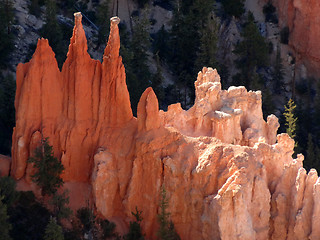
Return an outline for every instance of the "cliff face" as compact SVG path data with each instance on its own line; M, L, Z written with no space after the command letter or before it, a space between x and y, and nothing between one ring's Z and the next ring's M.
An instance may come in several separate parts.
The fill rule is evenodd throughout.
M63 177L67 185L86 183L92 188L92 197L97 211L103 216L116 222L119 227L127 225L136 207L143 212L143 229L149 239L155 239L161 185L165 187L169 201L169 212L181 239L308 239L320 239L320 233L317 224L320 217L320 183L316 172L312 169L308 175L302 166L303 156L299 155L297 159L292 159L294 141L285 134L277 135L278 121L274 115L268 116L267 123L263 120L261 106L261 92L248 91L243 87L231 87L227 90L221 90L220 78L217 72L211 68L203 68L195 82L196 98L194 106L185 112L178 104L171 105L167 112L159 111L157 98L151 87L145 90L138 105L137 118L133 117L125 81L125 71L119 53L120 41L116 17L111 20L111 32L102 63L91 59L87 52L85 35L81 23L81 14L75 14L75 26L69 49L68 57L60 73L51 48L46 40L39 40L36 52L29 63L19 65L17 69L16 122L13 139L11 174L17 179L29 181L33 166L27 165L27 160L42 137L48 137L56 155L66 167Z
M305 1L299 0L277 0L272 2L276 6L279 17L280 25L282 27L288 26L290 31L289 38L289 45L294 49L297 54L296 59L299 63L304 63L312 75L313 74L320 75L320 51L318 41L320 37L320 24L319 26L320 18L319 14L320 6L320 2L316 0Z
M55 152L66 168L64 175L65 181L88 181L93 162L93 155L104 134L112 129L129 122L133 118L127 89L125 81L125 70L119 55L120 42L116 18L111 21L111 32L108 45L105 51L102 64L98 61L92 60L87 52L87 45L85 33L82 27L80 14L75 14L75 25L67 58L60 72L53 52L49 45L47 40L43 39L38 40L37 48L31 61L25 64L19 64L17 68L17 87L15 103L16 113L16 126L14 130L12 153L13 158L11 174L17 179L21 179L30 168L27 164L27 159L32 152L31 143L38 141L41 136L50 137L50 142L54 147Z

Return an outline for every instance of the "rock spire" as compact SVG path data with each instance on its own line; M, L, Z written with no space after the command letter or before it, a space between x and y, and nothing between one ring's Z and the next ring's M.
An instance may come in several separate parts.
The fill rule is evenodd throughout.
M316 170L311 170L308 174L302 165L303 156L292 159L294 141L286 134L276 135L279 124L274 114L263 120L260 91L248 91L243 87L231 87L227 90L222 90L219 76L216 70L204 67L199 73L195 83L196 99L193 107L186 111L182 109L179 103L169 106L167 112L159 110L158 100L152 88L145 89L138 105L137 118L133 117L125 80L125 70L119 55L120 42L117 16L111 19L110 35L101 63L89 57L85 35L81 22L81 14L76 12L74 29L67 58L60 72L52 50L45 39L39 39L35 53L29 63L17 66L17 86L15 103L16 113L16 125L13 136L11 175L18 180L19 187L31 184L30 175L34 170L27 160L32 154L42 137L48 137L56 155L65 167L64 177L66 187L70 189L72 208L84 206L88 198L92 199L98 213L116 223L120 230L125 231L136 207L142 211L142 228L148 239L155 239L161 187L165 187L169 201L168 211L181 239L265 240L302 239L320 239L320 232L318 226L320 215L320 183ZM80 195L85 193L84 202L79 202ZM7 160L4 169L11 162Z

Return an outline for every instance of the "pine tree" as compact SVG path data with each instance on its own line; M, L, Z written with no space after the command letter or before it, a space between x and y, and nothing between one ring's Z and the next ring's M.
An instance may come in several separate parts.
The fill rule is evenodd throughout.
M15 111L14 107L15 91L15 81L12 75L2 76L0 73L0 153L8 155L11 153L12 134L13 128L15 124Z
M314 123L316 139L320 139L320 82L318 79L316 87L316 95L314 101Z
M279 94L284 91L284 81L283 83L284 77L284 69L280 53L280 50L278 46L276 58L274 66L274 70L272 75L274 84L274 91Z
M253 13L249 12L248 14L247 21L244 26L243 30L241 34L243 40L236 45L234 52L238 57L235 63L240 72L235 78L239 83L244 85L246 88L251 89L251 85L254 79L257 68L266 65L268 58L268 48L264 38L261 36L259 31L254 21Z
M152 84L151 85L159 101L160 106L164 101L164 90L162 86L163 81L163 77L161 68L160 59L158 55L156 55L157 70L156 72L153 76L152 80Z
M11 238L9 234L9 232L12 228L11 224L9 223L8 222L9 217L7 213L7 206L2 202L3 198L4 197L0 195L0 240L11 240Z
M40 187L43 195L52 195L56 193L57 189L63 185L63 180L60 175L64 169L62 164L54 155L53 151L53 147L49 145L48 138L46 138L41 140L41 145L35 149L34 156L29 158L28 162L33 163L36 171L31 177L33 181Z
M65 45L61 28L58 22L56 17L57 15L57 10L56 1L52 0L46 0L45 4L46 8L45 15L45 19L46 23L44 25L41 30L41 33L42 37L49 39L49 43L55 53L58 64L60 68L61 68L64 61L66 57L67 45Z
M307 154L306 158L304 162L304 167L307 169L311 169L309 168L317 167L315 166L316 160L315 149L312 137L313 136L309 133L308 135Z
M137 1L139 8L143 8L149 1L150 0L135 0L136 3Z
M135 221L130 221L129 230L129 232L124 236L123 237L124 240L144 240L144 236L143 236L141 228L142 216L141 217L142 212L137 209L137 206L136 208L136 212L132 212L132 214L135 218Z
M165 29L164 25L163 24L161 28L157 33L153 43L153 53L159 56L160 60L163 61L168 59L169 55L169 47L168 42L169 38L169 34Z
M136 114L138 102L143 92L147 87L151 85L151 73L148 66L148 51L151 45L151 39L148 30L150 26L150 23L145 14L139 18L134 18L133 21L134 23L132 37L131 41L127 39L127 46L123 45L121 46L122 50L123 61L126 67L127 81L128 89L130 94L130 98L133 111L134 114Z
M110 13L109 8L110 0L106 0L99 4L97 11L97 24L99 28L98 37L98 43L101 44L106 42L107 36L109 32L110 18Z
M244 2L246 1L242 0L222 0L221 2L223 6L225 13L231 16L236 16L234 17L239 18L245 13Z
M286 130L287 134L293 139L295 139L296 135L296 125L297 119L294 112L296 108L296 106L293 100L291 99L290 99L287 104L287 105L283 106L285 107L285 111L283 115L284 115L286 120L285 125L287 127Z
M217 66L216 54L217 50L218 36L219 26L218 21L214 13L211 13L209 17L208 15L208 20L201 32L200 47L198 55L196 61L196 67L195 71L200 71L203 66L211 67L216 68Z
M64 237L62 228L59 224L58 226L56 219L51 217L49 222L45 230L44 240L64 240Z
M52 197L52 198L50 201L50 203L53 207L53 213L55 217L56 217L58 221L61 221L62 219L66 219L72 214L72 210L68 207L69 201L68 190L65 190L64 192L60 194L56 192Z
M194 80L197 75L197 73L201 68L196 70L196 64L200 49L199 50L200 45L201 35L204 31L204 28L207 26L208 16L213 9L214 0L206 1L208 0L193 0L183 1L179 0L177 3L172 22L170 48L171 49L170 64L172 66L172 70L175 76L175 83L180 91L181 98L179 100L185 108L193 102L194 98Z
M180 240L180 239L179 235L175 231L173 223L170 219L170 214L167 210L168 206L168 200L166 196L166 191L164 187L161 190L160 207L160 211L157 217L158 217L159 229L157 232L157 236L158 236L160 240Z
M0 20L1 18L0 25L0 68L6 67L9 54L14 49L13 38L12 34L11 33L11 28L13 20L14 15L13 10L13 4L11 0L0 0Z
M16 190L16 183L14 179L8 176L5 176L0 178L0 195L2 198L2 203L6 205L7 207L11 207L18 199L19 198L19 194Z
M41 11L40 6L38 0L32 0L30 5L29 6L29 12L37 17L39 17L41 13Z

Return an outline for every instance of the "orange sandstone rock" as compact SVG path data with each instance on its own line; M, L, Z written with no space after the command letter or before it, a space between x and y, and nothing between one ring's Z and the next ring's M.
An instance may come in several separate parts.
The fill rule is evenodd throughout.
M138 105L137 118L133 117L125 80L125 72L119 52L120 44L117 17L112 18L109 40L103 56L103 62L92 60L88 54L85 36L81 23L81 15L77 12L67 59L60 73L47 40L39 40L37 50L29 63L19 65L17 69L16 118L13 140L11 173L21 184L17 187L36 190L29 180L34 168L26 162L42 137L48 137L56 155L66 167L63 176L66 188L70 190L71 205L75 209L84 205L87 200L91 200L99 215L117 222L122 232L133 218L131 212L137 208L142 211L142 228L148 239L155 239L158 226L157 219L161 186L165 187L169 201L168 211L181 239L220 239L227 240L260 239L320 239L320 232L317 225L320 218L319 191L319 181L316 171L312 170L307 174L302 166L303 156L299 154L296 160L292 158L294 142L287 134L276 135L279 124L277 119L273 114L264 121L261 108L261 91L248 91L243 87L232 87L222 91L219 74L213 68L203 68L195 82L196 99L193 107L186 111L178 104L170 105L167 112L159 110L157 97L150 87L142 95Z
M68 55L60 73L52 51L47 40L41 39L38 43L37 49L31 61L26 64L19 64L17 71L17 90L15 104L17 114L16 119L16 126L13 136L13 148L12 153L13 161L11 174L17 179L24 177L26 173L28 157L32 154L33 149L30 145L35 133L39 132L45 137L49 137L51 143L54 147L54 151L66 168L63 176L66 181L89 181L93 164L93 155L100 145L101 137L112 128L127 122L133 118L128 93L125 82L125 72L119 52L120 45L117 19L111 19L111 30L108 44L104 56L103 63L91 59L87 51L87 44L85 34L81 22L81 13L75 13L75 25L69 48Z
M320 37L320 27L319 23L320 19L319 13L320 7L320 2L316 0L312 0L307 2L300 0L274 0L273 3L276 6L279 17L279 20L281 28L287 26L289 27L290 34L289 35L289 45L296 51L296 56L297 64L304 63L308 69L308 74L315 74L319 77L320 71L320 50L318 46L318 40Z
M0 177L7 176L9 175L11 162L11 158L0 154Z

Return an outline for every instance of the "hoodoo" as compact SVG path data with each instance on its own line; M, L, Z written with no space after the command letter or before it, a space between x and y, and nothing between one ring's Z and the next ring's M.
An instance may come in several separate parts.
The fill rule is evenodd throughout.
M60 72L53 52L47 40L40 39L31 61L25 64L19 64L17 71L17 87L15 103L16 113L16 125L13 136L11 175L20 182L29 183L32 166L26 162L42 137L48 137L56 155L64 165L63 179L71 188L71 194L77 193L76 185L83 184L88 187L88 198L92 199L96 210L103 216L122 226L127 226L136 207L142 212L142 228L148 239L154 239L158 227L157 220L161 187L166 189L172 221L181 239L237 239L241 240L266 239L280 240L287 239L320 239L319 221L320 217L320 183L315 169L307 173L302 164L303 156L299 154L296 160L292 158L294 142L287 134L277 135L278 121L273 114L264 121L261 108L261 91L248 91L243 87L232 87L222 91L219 74L212 68L202 68L195 83L196 99L193 107L186 111L182 109L179 103L169 106L167 112L158 109L158 100L151 87L145 90L138 105L137 118L133 117L125 77L125 69L119 54L120 42L117 17L112 18L109 39L101 62L91 59L87 51L87 43L81 21L81 13L75 13L75 24L67 58Z

